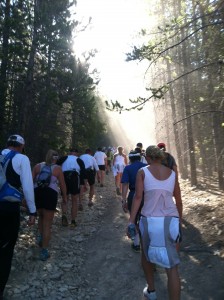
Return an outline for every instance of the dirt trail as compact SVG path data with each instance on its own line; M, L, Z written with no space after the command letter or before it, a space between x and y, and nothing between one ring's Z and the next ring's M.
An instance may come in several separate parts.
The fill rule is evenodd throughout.
M133 252L131 248L131 241L126 237L125 232L127 224L128 215L123 213L120 202L120 198L116 196L113 175L109 174L106 178L105 187L96 187L96 197L94 206L90 209L87 205L87 194L84 200L84 211L78 213L78 227L74 230L61 227L60 211L55 217L51 247L51 258L46 262L40 262L37 258L37 248L34 244L34 232L23 225L21 235L17 245L13 263L13 268L7 290L7 299L49 299L85 300L89 299L96 300L124 300L128 299L139 300L143 299L142 292L146 282L140 263L140 253ZM224 300L224 295L224 229L223 220L224 214L223 193L207 190L198 190L189 186L187 182L181 181L184 206L183 241L180 254L181 260L180 270L183 300ZM157 267L155 275L158 299L163 300L168 299L166 288L166 275L162 268Z
M224 300L224 276L223 269L224 265L223 254L223 248L218 246L224 233L219 229L220 237L213 236L213 229L222 224L223 218L218 220L210 214L209 210L213 211L217 209L216 205L219 199L223 202L223 194L214 195L210 192L203 192L192 189L183 181L182 188L183 199L185 208L183 227L183 241L180 254L181 260L180 270L183 300L197 299ZM87 256L85 266L88 274L91 274L89 284L93 289L97 287L98 295L92 299L96 300L111 299L115 300L124 299L142 299L142 290L145 285L145 278L140 263L140 254L133 252L130 247L131 243L129 239L125 236L125 229L127 225L127 216L122 212L119 199L113 191L113 181L110 180L111 195L109 197L109 191L105 192L98 189L102 196L108 198L108 204L100 225L98 232L86 243L85 247ZM162 300L168 299L166 288L166 277L164 269L158 267L155 276L158 298ZM213 222L217 221L222 223L210 227L209 221L212 216ZM203 198L206 204L204 206Z

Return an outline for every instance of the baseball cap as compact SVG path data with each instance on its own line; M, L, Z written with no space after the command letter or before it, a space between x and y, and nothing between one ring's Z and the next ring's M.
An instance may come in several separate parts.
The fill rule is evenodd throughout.
M16 142L23 145L25 144L25 141L22 136L15 134L13 135L12 135L8 138L8 142L13 141L11 142Z
M165 143L161 142L162 143L159 143L158 142L157 147L161 148L165 148L166 147Z

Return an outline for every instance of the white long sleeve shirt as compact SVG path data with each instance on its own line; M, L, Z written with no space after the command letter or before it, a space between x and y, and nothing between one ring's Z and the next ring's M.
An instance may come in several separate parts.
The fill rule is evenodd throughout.
M95 171L99 171L99 167L98 166L95 158L89 154L82 154L80 157L83 161L85 165L85 167L86 169L91 168L97 170Z
M20 177L20 179L23 191L24 196L30 213L34 213L36 212L36 208L34 198L34 190L32 174L31 170L30 161L28 157L26 155L18 153L12 159L12 165L14 170ZM10 149L4 149L2 152L3 155L5 155L11 151Z

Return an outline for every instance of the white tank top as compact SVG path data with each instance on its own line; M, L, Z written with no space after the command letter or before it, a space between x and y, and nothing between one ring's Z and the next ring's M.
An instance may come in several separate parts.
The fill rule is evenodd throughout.
M147 167L142 167L145 175L144 182L144 204L142 209L141 214L146 217L150 217L155 216L155 217L168 216L174 216L178 217L179 216L176 205L173 200L173 194L175 183L175 177L176 175L174 171L172 171L170 176L165 180L159 180L155 178Z

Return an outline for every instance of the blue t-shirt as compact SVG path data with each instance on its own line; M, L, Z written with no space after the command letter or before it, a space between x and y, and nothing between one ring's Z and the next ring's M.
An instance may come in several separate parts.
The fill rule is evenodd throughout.
M139 169L148 165L139 161L135 161L129 165L125 166L122 176L121 181L121 183L129 183L129 189L131 190L135 190L135 186L136 176Z

